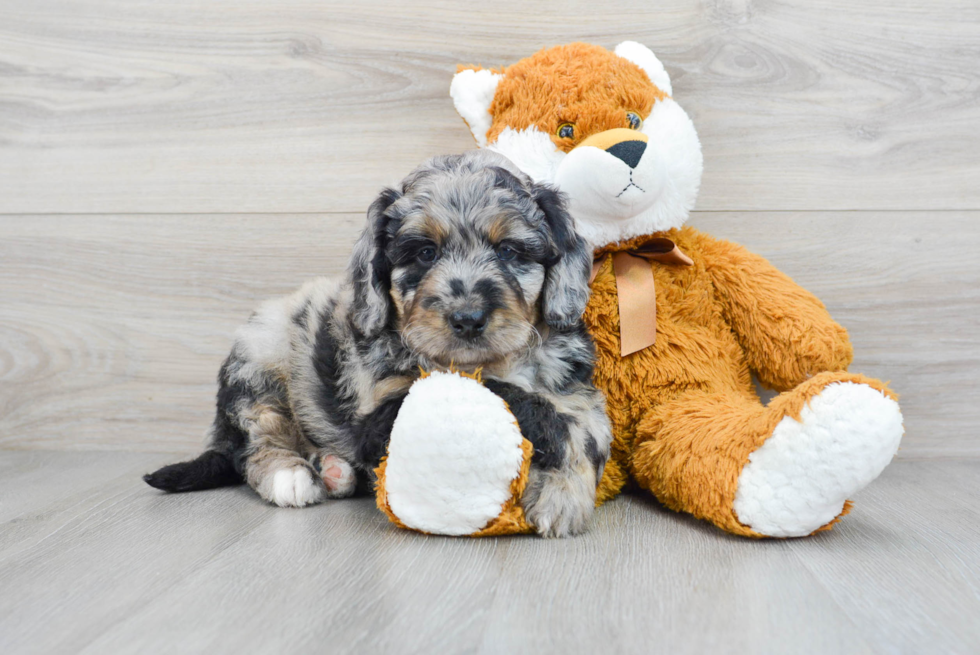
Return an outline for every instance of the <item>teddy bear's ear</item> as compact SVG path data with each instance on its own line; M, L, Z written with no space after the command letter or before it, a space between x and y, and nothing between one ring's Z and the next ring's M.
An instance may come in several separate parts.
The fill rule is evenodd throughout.
M454 76L451 84L450 93L457 111L467 124L480 147L488 145L486 136L492 124L492 116L489 111L498 84L503 75L486 69L462 68Z
M632 41L624 41L615 48L615 54L632 62L644 70L652 82L662 91L668 95L672 95L672 91L670 79L662 64L649 48L639 43Z

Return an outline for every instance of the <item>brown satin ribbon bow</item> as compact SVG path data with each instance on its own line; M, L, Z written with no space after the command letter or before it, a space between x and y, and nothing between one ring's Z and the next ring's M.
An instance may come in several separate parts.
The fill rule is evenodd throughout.
M674 242L666 238L654 238L633 249L611 253L613 267L617 288L620 320L621 356L626 356L652 345L656 339L656 298L653 272L650 262L689 266L694 262L678 248ZM605 255L594 259L590 283L595 279Z

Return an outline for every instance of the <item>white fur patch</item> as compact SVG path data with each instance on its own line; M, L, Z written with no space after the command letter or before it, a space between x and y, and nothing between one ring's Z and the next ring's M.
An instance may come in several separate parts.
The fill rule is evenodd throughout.
M464 535L480 530L500 514L503 505L510 497L510 485L519 474L523 458L521 433L503 400L475 381L456 374L436 372L414 383L400 410L393 427L388 449L385 484L390 509L406 526L435 534Z
M607 151L595 147L581 146L574 149L566 156L559 168L555 183L567 194L569 211L576 221L576 228L585 239L597 247L608 242L607 235L618 235L638 217L646 215L663 199L668 177L666 155L657 143L648 143L640 160L634 169Z
M537 182L554 183L558 168L566 154L557 149L549 136L535 127L530 127L520 131L506 126L494 141L487 148L508 158L524 173Z
M569 197L569 209L580 235L594 247L682 226L686 221L696 201L703 169L701 148L693 123L680 106L669 97L656 103L641 129L649 138L647 149L631 180L629 167L611 155L590 147L575 149L567 154L557 149L548 135L533 127L521 131L505 128L488 148L507 157L534 181L554 184ZM644 191L631 188L619 197L632 181Z
M464 70L454 75L451 85L450 93L457 111L466 122L480 147L486 146L487 142L486 136L492 124L492 117L489 110L493 100L497 86L502 76L487 70Z
M290 333L290 315L291 297L281 297L264 302L256 311L246 324L239 327L235 335L235 342L244 348L243 354L249 366L260 369L286 370L291 352Z
M667 94L672 96L672 89L670 79L663 65L650 49L636 41L624 41L615 48L614 53L632 62L641 68L658 88Z
M571 212L579 232L589 243L596 247L639 236L680 227L686 222L697 198L703 167L703 159L699 141L693 123L680 106L671 98L656 103L641 129L649 138L648 148L650 155L645 154L641 162L655 153L662 164L655 169L664 177L658 187L656 200L635 214L611 221L594 215ZM564 184L559 182L559 187L564 189Z
M505 127L494 142L488 145L486 135L493 122L488 111L501 76L487 71L466 70L455 75L450 89L457 111L468 123L479 145L503 154L535 181L555 185L569 196L569 207L579 233L594 247L683 226L695 204L703 169L703 159L699 140L693 124L681 107L669 97L655 103L641 130L649 137L648 152L632 175L628 167L611 157L595 161L592 167L573 150L568 155L556 148L550 136L533 127L522 130ZM615 48L615 54L637 64L662 91L672 95L670 79L662 64L648 48L634 41L625 41Z
M310 471L303 467L294 467L280 470L274 473L272 495L271 501L282 507L301 507L320 502L323 492L322 488L318 485Z
M904 431L903 420L898 404L868 385L852 383L833 383L812 398L802 411L800 422L785 416L762 446L751 454L739 477L734 508L740 522L761 534L777 537L804 536L825 525L839 515L846 500L876 478L891 460L897 450Z
M339 293L340 281L319 277L304 284L299 290L288 296L272 299L261 304L247 323L239 327L235 334L235 342L244 362L237 375L239 379L259 380L270 371L277 371L284 375L291 367L290 361L294 354L292 339L294 328L291 318L299 308L309 301L320 308Z

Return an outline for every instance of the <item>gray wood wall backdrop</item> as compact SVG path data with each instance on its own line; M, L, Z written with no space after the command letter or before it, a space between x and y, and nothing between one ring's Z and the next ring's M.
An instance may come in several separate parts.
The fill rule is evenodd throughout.
M194 451L210 420L215 374L236 326L260 299L291 290L309 276L339 273L369 201L382 185L393 183L425 157L474 147L447 94L456 63L508 64L543 47L579 39L611 47L623 39L639 40L657 51L673 78L675 96L693 117L704 146L705 176L692 224L758 251L820 296L852 333L858 354L853 369L889 380L901 394L908 429L900 457L980 456L980 262L980 4L973 0L604 1L463 3L450 1L353 3L330 0L0 0L0 448Z

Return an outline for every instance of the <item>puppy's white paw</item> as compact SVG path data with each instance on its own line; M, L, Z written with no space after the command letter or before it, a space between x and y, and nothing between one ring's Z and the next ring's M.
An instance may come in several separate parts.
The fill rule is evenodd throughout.
M589 474L579 475L572 471L536 471L532 470L531 477L523 502L527 519L542 537L563 537L578 534L585 531L595 506L595 479Z
M355 492L356 484L356 474L351 465L343 459L334 455L325 455L319 458L319 462L315 465L326 487L328 496L332 498L338 498L350 496Z
M801 412L800 421L785 416L762 446L751 454L739 477L733 509L741 522L761 534L777 537L805 536L830 522L842 512L845 501L876 478L891 460L897 450L904 431L902 415L897 403L869 385L847 382L832 383L811 399Z
M321 502L324 498L325 490L316 478L311 470L305 467L292 467L276 471L273 477L269 500L280 507L301 507Z

